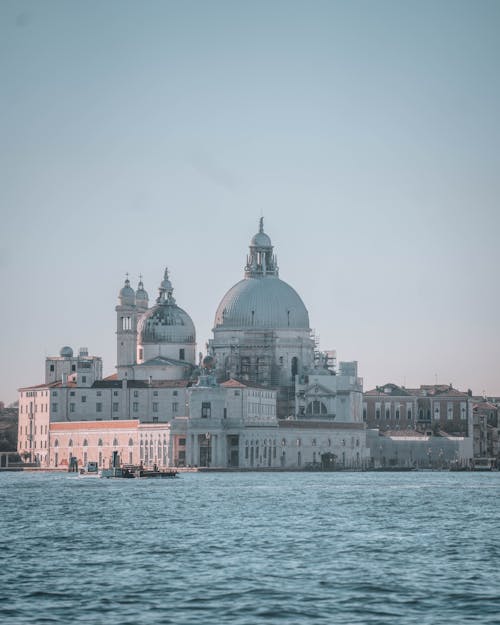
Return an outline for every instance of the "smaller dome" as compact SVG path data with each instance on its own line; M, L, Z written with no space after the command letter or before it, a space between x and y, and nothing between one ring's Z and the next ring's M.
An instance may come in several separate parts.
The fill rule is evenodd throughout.
M135 294L136 300L141 301L148 301L149 299L148 294L144 288L144 286L142 280L138 283L138 288Z
M120 289L119 296L122 300L122 301L127 300L132 303L135 301L135 293L133 289L134 288L131 288L129 279L127 278L123 287Z
M134 297L135 295L134 291L129 285L125 285L120 291L120 297Z
M187 343L195 343L195 330L194 325L190 317L183 309L176 305L172 285L168 277L168 269L165 269L164 277L159 289L159 296L156 301L156 305L145 312L138 324L138 331L140 344Z
M271 248L272 244L270 238L267 234L263 232L258 232L260 233L255 234L251 240L251 247L266 247Z
M69 358L73 357L73 350L71 347L67 346L63 346L60 350L60 356L63 357Z
M155 306L145 313L138 323L138 331L141 344L182 343L195 343L195 330L194 325L189 315L182 309L176 305L163 303Z

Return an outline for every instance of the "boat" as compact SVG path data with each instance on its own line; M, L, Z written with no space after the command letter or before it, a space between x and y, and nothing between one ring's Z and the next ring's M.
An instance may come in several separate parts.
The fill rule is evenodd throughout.
M105 468L99 471L99 478L119 478L130 479L136 477L134 469L131 465L122 465L120 461L120 456L117 451L113 451L112 457L109 468Z
M79 477L99 477L99 471L97 462L87 462L79 471Z
M161 470L155 469L151 470L143 469L139 468L135 473L135 477L140 478L175 478L178 474L178 472L174 470Z
M102 469L99 473L99 478L117 478L130 479L136 477L135 473L131 471L126 467L113 467L106 469Z
M146 468L142 464L138 466L126 464L121 464L119 454L115 450L110 463L110 467L100 470L98 474L100 478L119 478L123 479L138 478L173 478L177 476L178 472L174 470L160 470L156 464L154 464L152 469ZM97 463L94 463L97 471Z

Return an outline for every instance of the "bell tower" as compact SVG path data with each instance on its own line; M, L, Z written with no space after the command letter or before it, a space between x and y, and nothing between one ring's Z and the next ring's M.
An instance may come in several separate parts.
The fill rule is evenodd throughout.
M119 302L115 309L117 316L117 374L120 379L133 377L133 366L136 362L137 330L137 310L135 292L131 287L127 273L125 283L119 293Z

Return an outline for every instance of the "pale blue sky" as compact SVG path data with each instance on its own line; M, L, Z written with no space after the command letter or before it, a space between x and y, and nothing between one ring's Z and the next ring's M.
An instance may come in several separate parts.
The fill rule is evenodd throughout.
M500 395L499 199L500 195L500 1L318 1L298 2L40 1L4 0L0 5L0 198L1 348L0 400L14 401L17 387L42 382L44 358L66 344L103 356L106 374L115 371L115 300L127 270L135 283L140 272L152 300L166 264L170 269L178 304L190 312L198 331L198 349L203 351L220 298L242 275L247 246L262 213L279 258L280 275L301 293L324 349L337 349L340 360L357 359L367 389L387 381L411 385L440 382Z

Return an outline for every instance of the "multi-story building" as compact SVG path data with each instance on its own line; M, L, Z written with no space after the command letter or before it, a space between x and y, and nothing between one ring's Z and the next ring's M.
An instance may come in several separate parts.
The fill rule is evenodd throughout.
M416 389L406 388L390 383L365 392L363 396L363 419L369 428L378 428L384 430L411 429L436 433L440 431L463 436L472 436L472 415L473 401L470 393L459 391L450 385L423 385Z
M422 385L418 389L399 386L392 383L388 383L363 393L363 420L369 429L368 443L373 464L383 467L398 466L414 467L419 466L436 468L458 466L469 466L473 455L472 433L473 429L473 399L470 392L462 392L455 389L450 385Z
M473 406L474 455L478 459L487 459L497 465L500 458L499 437L498 406L484 397L483 398L478 401L474 401Z

